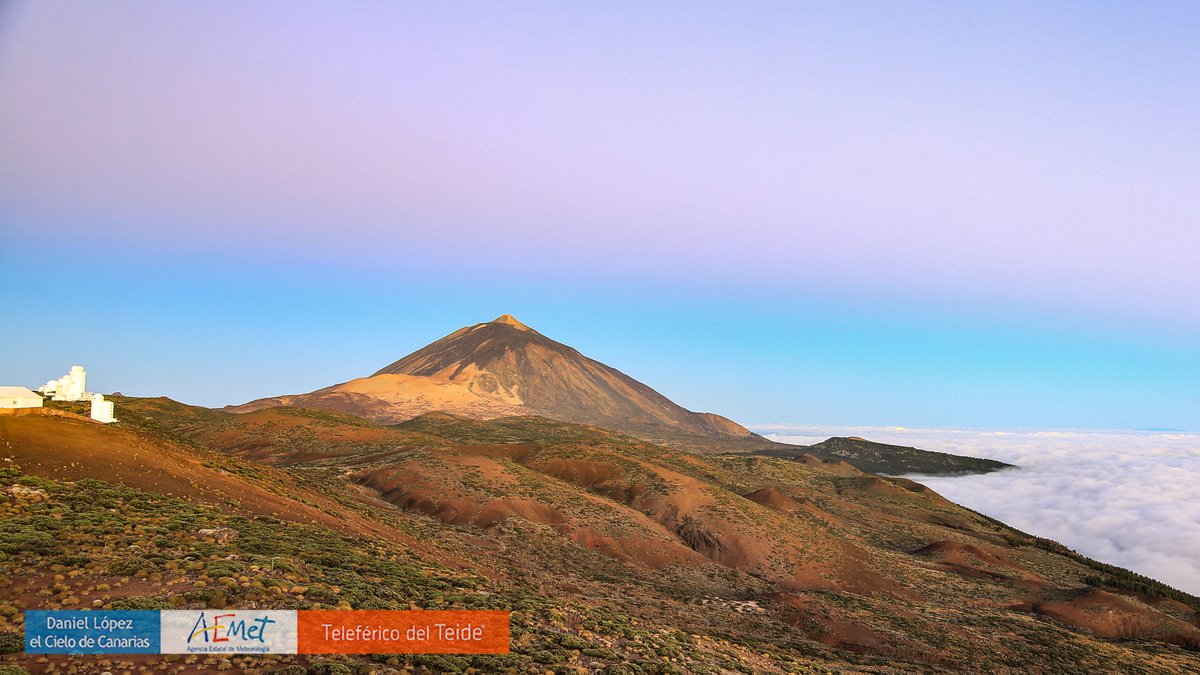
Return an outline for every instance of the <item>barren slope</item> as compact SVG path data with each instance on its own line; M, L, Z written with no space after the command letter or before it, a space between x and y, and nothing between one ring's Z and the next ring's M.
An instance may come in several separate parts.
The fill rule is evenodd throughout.
M40 427L4 426L5 452L51 482L0 470L0 553L10 557L0 582L0 606L80 607L97 597L103 606L217 606L387 608L491 607L517 610L512 656L439 661L410 656L395 662L437 670L582 669L594 672L629 664L641 670L785 672L820 668L875 672L1060 672L1081 669L1186 671L1197 667L1197 599L1144 579L1137 594L1122 589L1122 573L956 506L912 481L871 476L842 463L736 455L698 456L601 429L526 416L481 422L433 412L393 429L345 414L284 408L234 415L183 406L164 399L124 399L126 429L46 417ZM232 515L227 499L243 500L259 486L295 507L329 512L317 527ZM71 482L99 459L114 466L101 476L146 492L117 492L100 481ZM0 633L19 629L19 614L0 613ZM43 571L50 563L70 577L58 586ZM302 657L278 657L270 665L314 665ZM184 490L194 501L152 496ZM233 668L263 669L261 661L241 660ZM116 587L89 597L99 582ZM49 526L55 538L30 534ZM53 585L51 596L32 592ZM216 668L212 658L195 667Z

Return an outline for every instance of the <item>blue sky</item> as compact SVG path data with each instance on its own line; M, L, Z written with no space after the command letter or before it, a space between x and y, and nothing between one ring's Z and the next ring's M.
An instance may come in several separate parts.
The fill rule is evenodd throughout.
M690 408L723 412L743 422L1200 429L1200 116L1200 10L1193 3L944 5L939 3L687 4L293 4L287 5L108 3L93 6L14 2L0 9L0 283L6 323L40 335L30 348L0 352L2 383L38 385L78 361L88 366L96 388L216 405L308 390L367 373L459 327L504 313L652 385Z

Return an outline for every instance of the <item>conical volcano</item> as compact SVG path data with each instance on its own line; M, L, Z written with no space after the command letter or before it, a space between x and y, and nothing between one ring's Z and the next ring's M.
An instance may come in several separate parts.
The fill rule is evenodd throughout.
M341 410L381 421L394 422L437 410L483 419L509 415L534 414L559 420L596 425L650 437L675 436L680 434L722 438L746 438L752 433L722 416L688 411L646 385L528 327L511 315L505 314L492 321L464 327L384 367L371 376L350 381L307 394L263 399L237 408L245 411L279 404Z

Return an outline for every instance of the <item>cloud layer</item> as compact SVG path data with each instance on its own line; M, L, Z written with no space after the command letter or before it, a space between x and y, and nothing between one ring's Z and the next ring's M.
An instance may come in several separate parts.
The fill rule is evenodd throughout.
M1029 533L1053 539L1091 557L1137 571L1196 595L1200 590L1200 433L1105 431L997 431L914 429L898 427L828 427L776 425L755 429L778 441L807 444L832 436L858 435L877 441L977 457L988 457L1019 465L1018 469L983 475L959 477L912 476L949 499L996 518Z

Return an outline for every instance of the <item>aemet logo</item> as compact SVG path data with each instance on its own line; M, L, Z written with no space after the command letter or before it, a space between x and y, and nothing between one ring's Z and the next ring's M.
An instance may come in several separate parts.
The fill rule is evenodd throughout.
M251 621L239 619L235 613L216 614L212 616L212 621L210 625L204 612L201 612L187 640L189 644L195 641L208 643L229 642L231 637L238 638L251 642L265 643L265 635L269 624L278 623L265 614Z
M161 637L162 653L240 653L244 654L267 653L295 653L297 629L296 611L292 610L176 610L161 612Z

